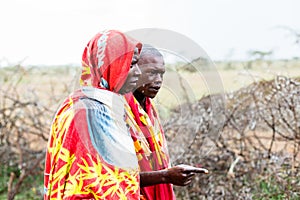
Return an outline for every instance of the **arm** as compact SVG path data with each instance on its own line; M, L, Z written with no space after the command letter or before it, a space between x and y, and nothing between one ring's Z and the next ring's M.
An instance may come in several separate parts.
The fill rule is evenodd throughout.
M177 165L177 166L170 168L162 170L145 172L140 172L140 178L141 184L140 182L141 187L152 186L150 185L161 184L173 184L179 186L185 186L191 183L191 182L195 175L195 173L207 173L209 172L205 169L201 168L193 168L192 166L184 165Z

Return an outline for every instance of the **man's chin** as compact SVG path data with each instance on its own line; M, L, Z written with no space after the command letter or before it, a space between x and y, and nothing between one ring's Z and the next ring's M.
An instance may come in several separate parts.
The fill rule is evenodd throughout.
M135 91L136 87L137 86L130 86L132 87L128 87L125 89L120 90L120 92L119 93L123 95L124 94L130 93L134 91Z
M149 93L147 96L152 99L156 97L157 93Z

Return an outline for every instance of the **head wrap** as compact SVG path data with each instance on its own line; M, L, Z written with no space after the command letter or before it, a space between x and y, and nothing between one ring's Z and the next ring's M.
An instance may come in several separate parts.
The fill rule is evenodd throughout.
M125 82L127 76L130 69L132 59L134 52L135 46L140 50L142 45L133 39L118 31L114 30L110 30L99 33L92 38L88 43L84 50L82 57L82 72L80 80L80 85L85 86L91 86L97 88L106 89L117 93Z

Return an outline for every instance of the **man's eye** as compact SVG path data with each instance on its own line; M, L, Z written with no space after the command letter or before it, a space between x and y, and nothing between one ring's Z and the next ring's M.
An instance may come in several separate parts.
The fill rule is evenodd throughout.
M133 68L134 66L135 64L136 66L137 62L132 62L130 66L130 68Z

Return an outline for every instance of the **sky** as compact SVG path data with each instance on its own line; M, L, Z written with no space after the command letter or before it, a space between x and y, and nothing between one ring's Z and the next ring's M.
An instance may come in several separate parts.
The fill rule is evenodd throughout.
M1 33L0 42L0 66L22 63L24 65L80 65L82 52L88 41L98 32L105 29L115 29L126 32L137 29L150 28L167 29L184 35L202 47L212 60L242 60L250 58L248 52L256 50L263 51L273 51L272 59L287 59L300 56L300 45L294 45L295 38L293 34L283 27L291 28L300 33L300 0L287 0L283 1L275 0L211 0L207 1L197 0L153 0L149 1L143 0L59 0L0 0L0 15Z

